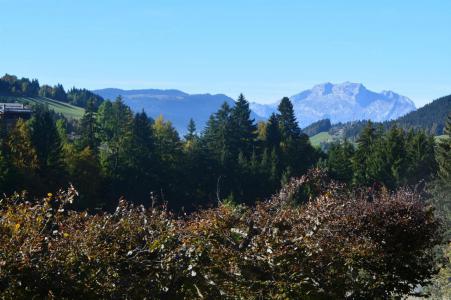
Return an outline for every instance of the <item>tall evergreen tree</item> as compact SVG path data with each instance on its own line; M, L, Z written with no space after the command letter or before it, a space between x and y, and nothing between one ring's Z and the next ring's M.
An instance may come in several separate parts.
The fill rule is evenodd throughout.
M65 182L65 175L62 154L62 144L55 123L49 110L42 107L37 107L31 120L30 119L31 137L32 141L35 148L38 162L38 173L46 185L43 189L55 190L62 187ZM45 190L41 192L46 192Z
M230 114L232 131L235 145L232 146L239 152L241 151L245 156L250 156L253 150L257 127L254 123L254 119L250 119L251 112L248 101L245 98L243 94L240 94L237 101Z
M279 127L279 121L277 116L274 112L270 117L267 124L266 129L266 146L270 149L279 149L281 140L281 133Z
M331 177L337 180L345 182L351 182L353 176L352 163L352 158L354 154L354 148L352 144L347 140L342 143L336 143L332 144L328 151L327 166L329 170Z
M438 175L444 181L451 181L451 113L449 113L445 125L444 134L445 136L439 141L437 149Z
M292 176L298 176L304 173L315 162L317 154L311 145L308 136L302 132L297 123L292 104L288 97L284 97L281 101L278 107L279 112L278 119L279 128L281 135L281 141L282 161L285 177Z
M96 118L93 103L94 102L90 99L87 104L84 115L80 123L80 136L79 145L81 149L88 147L92 150L94 154L97 153L99 144L98 137L97 138Z
M187 133L184 137L186 141L192 141L197 138L196 130L196 126L195 122L191 117L190 119L187 128Z
M278 118L279 126L284 142L290 139L296 139L301 135L301 131L296 120L292 103L291 102L288 97L284 97L281 101L278 107L279 114Z
M406 142L407 164L405 173L407 178L406 180L409 185L416 184L422 180L429 180L436 173L437 167L434 151L435 142L433 136L428 136L425 132L421 131L416 133L410 130L406 137Z
M132 129L133 115L129 107L124 104L122 98L118 97L113 103L107 104L109 101L104 102L99 109L99 124L102 135L102 145L100 153L101 163L103 169L106 175L116 180L122 181L124 178L124 172L130 166L126 165L129 161L128 157L130 153L132 134Z
M368 159L372 152L373 144L377 138L376 131L371 121L369 121L362 131L357 141L357 148L354 155L353 159L354 183L358 185L368 185L370 182L370 176L368 173Z

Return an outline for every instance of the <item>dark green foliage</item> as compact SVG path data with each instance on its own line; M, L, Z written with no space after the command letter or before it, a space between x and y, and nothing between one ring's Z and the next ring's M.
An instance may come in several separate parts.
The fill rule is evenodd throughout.
M196 139L197 137L196 129L196 125L193 119L191 118L188 125L187 129L187 133L184 137L186 141L192 141Z
M345 140L342 144L337 142L331 145L328 152L327 167L330 173L330 176L335 179L343 182L350 183L353 177L353 171L352 158L354 155L354 147L349 141Z
M311 137L321 132L328 132L331 128L332 127L331 123L329 119L324 119L313 123L302 130L302 131L310 137Z
M395 120L380 123L386 131L395 125L405 130L423 131L427 134L434 135L443 135L447 116L451 109L451 95L449 95L435 100L421 108ZM354 141L357 139L368 121L353 121L351 122L333 124L329 130L330 135L336 135Z
M93 151L96 152L98 151L99 142L98 138L96 118L94 110L93 101L88 101L84 116L83 117L80 122L79 132L80 134L80 138L77 142L81 149L88 147Z
M30 97L34 97L38 96L40 87L38 80L34 79L30 81L28 78L22 78L20 79L12 75L6 74L0 78L0 95L5 96L17 96Z
M253 150L254 146L254 141L256 137L256 132L257 128L255 124L253 119L250 119L250 115L251 113L248 102L245 98L243 94L240 94L238 99L233 108L230 115L231 121L231 129L233 133L233 147L248 157L250 156Z
M445 137L439 141L437 149L437 158L439 169L439 177L443 180L447 180L451 178L451 112L449 112L447 118L444 131Z
M37 171L44 184L42 188L41 192L45 192L45 189L55 190L65 184L65 169L62 154L62 143L54 120L51 113L43 107L37 107L31 120L30 119L31 136L32 142L35 147L38 165Z
M347 182L351 181L356 185L379 187L382 185L390 189L394 189L401 186L418 184L422 180L430 180L438 169L434 155L434 137L426 134L422 131L415 132L411 129L408 133L395 125L386 132L380 124L377 128L369 121L357 140L355 151L351 143L345 140L344 144L336 143L331 145L328 152L328 158L325 164L333 178Z
M87 109L90 106L92 110L96 111L101 104L104 100L103 98L95 94L88 90L84 89L81 89L73 88L67 92L67 99L68 103L69 103L76 106L82 107Z
M388 123L388 127L395 123L402 128L407 129L423 130L427 133L433 135L440 135L444 134L444 129L446 125L446 119L448 115L451 110L451 95L449 95L435 100L428 104L415 111L411 112L404 116L399 118L396 120Z
M35 93L38 89L42 96L57 98L70 103L86 107L85 113L81 121L68 120L39 106L29 124L19 126L12 131L17 138L11 137L12 133L4 132L0 160L0 184L3 192L27 189L31 195L39 195L46 191L52 191L71 182L76 185L81 194L79 208L114 208L110 200L123 196L132 201L149 205L154 201L167 202L170 208L191 210L201 206L211 206L227 198L239 203L253 203L266 198L294 176L302 175L325 155L310 145L308 137L298 126L292 104L288 98L283 98L276 113L272 115L267 122L260 122L257 127L252 117L247 100L241 94L233 107L226 103L210 118L203 134L196 133L196 124L191 120L188 125L188 133L181 139L171 123L162 116L155 121L149 119L145 113L133 114L120 98L112 102L106 101L86 90L73 88L66 93L62 86L39 86L38 82L6 75L0 81L1 90L3 94L21 93L18 86L24 86L23 92ZM433 138L418 130L406 133L397 126L384 133L384 127L359 122L366 126L359 138L355 150L351 142L332 144L327 157L321 164L327 168L333 178L358 185L375 186L384 185L390 189L405 185L414 185L423 179L428 179L435 173L436 165L432 149L434 145ZM331 125L327 119L311 126L310 130L323 130ZM27 170L22 161L33 161L33 155L37 156L35 166ZM446 146L441 146L439 153L447 153ZM33 85L38 87L35 92L31 92Z
M79 89L73 88L67 92L61 84L52 87L48 85L44 85L40 86L38 80L34 79L30 81L28 78L18 78L15 76L6 74L0 78L0 96L29 97L45 97L64 102L66 102L79 107L86 108L91 104L91 109L97 110L97 109L104 100L103 98L85 89Z

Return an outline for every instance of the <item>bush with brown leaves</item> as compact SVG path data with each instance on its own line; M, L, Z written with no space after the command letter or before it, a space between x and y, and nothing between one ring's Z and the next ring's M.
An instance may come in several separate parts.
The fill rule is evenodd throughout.
M432 208L425 205L418 194L408 190L400 190L396 192L360 190L354 191L329 180L317 169L300 178L293 179L274 197L253 207L225 204L213 209L203 210L186 217L176 217L162 208L143 209L121 201L115 212L95 215L67 210L68 204L77 196L72 188L55 196L51 195L35 203L26 202L18 195L2 200L0 204L0 291L2 298L21 299L36 298L183 299L203 298L280 299L383 298L411 293L417 285L426 283L437 270L432 250L440 241L440 222L434 215ZM298 195L308 202L298 205Z

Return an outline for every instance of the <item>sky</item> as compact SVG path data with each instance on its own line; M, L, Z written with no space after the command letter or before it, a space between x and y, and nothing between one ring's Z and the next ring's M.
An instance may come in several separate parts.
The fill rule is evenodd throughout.
M223 93L235 98L242 92L251 101L265 103L274 102L285 96L290 96L320 83L360 82L373 91L391 90L411 98L418 107L437 98L451 93L451 1L440 0L416 1L345 1L228 0L221 1L173 0L129 1L99 0L0 0L0 74L7 73L22 77L37 78L42 83L52 84L61 83L67 88L74 86L91 89L111 87L127 89L148 88L179 89L189 93Z

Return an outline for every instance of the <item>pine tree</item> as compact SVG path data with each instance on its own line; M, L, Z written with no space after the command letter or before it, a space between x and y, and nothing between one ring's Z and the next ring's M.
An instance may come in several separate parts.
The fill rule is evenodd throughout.
M279 149L281 140L281 134L279 128L279 121L277 116L274 112L270 117L267 124L266 129L266 146L270 149Z
M353 159L353 163L354 183L358 185L366 185L370 184L370 176L368 173L368 160L372 153L375 140L377 139L376 130L370 120L367 124L363 129L357 141L357 148L354 155Z
M439 141L437 150L438 174L441 180L449 183L451 180L451 113L449 113L445 125L444 134L445 136Z
M220 109L215 114L210 117L204 132L204 139L208 148L215 157L220 161L223 166L229 164L231 159L235 158L236 160L239 151L232 148L233 134L232 130L231 113L232 111L227 102L224 102Z
M30 120L31 138L36 151L38 166L38 173L44 183L41 193L55 190L62 187L65 182L65 172L64 163L62 155L63 152L61 140L51 113L49 110L38 106L35 110L33 118Z
M79 148L84 149L85 147L89 147L95 155L98 151L99 141L96 133L97 129L97 126L95 113L92 99L89 99L87 103L87 107L86 107L84 115L80 123L80 131Z
M407 165L407 160L406 145L404 135L404 131L400 128L395 125L386 133L386 143L384 157L385 166L387 166L387 170L386 173L389 173L389 177L382 180L381 181L385 183L385 185L393 189L398 186L406 183L404 179L406 174L405 173Z
M108 104L108 100L104 102L99 109L99 127L100 125L102 148L101 146L100 156L102 168L106 175L114 180L123 180L125 171L128 167L128 157L131 153L130 148L131 148L133 115L129 107L124 104L122 98L118 97L113 103Z
M410 130L406 137L406 141L407 165L405 174L407 183L411 185L416 184L422 180L427 180L431 178L431 176L435 174L437 169L437 164L435 159L434 148L435 142L433 136L428 136L425 132L421 131L416 133L412 130Z
M301 135L301 131L297 123L292 104L288 97L284 97L281 101L278 107L279 114L278 118L279 128L281 132L282 138L286 141L290 139L296 139Z
M158 160L155 148L155 138L152 123L144 111L135 115L133 119L132 129L131 146L127 164L129 167L125 185L130 199L141 202L148 198L148 196L151 191L156 189L156 179L158 172Z
M328 151L327 166L328 169L332 178L345 182L351 182L353 174L352 165L352 158L354 154L354 150L353 146L349 141L345 140L342 144L340 143L335 143L331 145Z
M192 144L198 137L196 133L196 126L195 122L191 117L190 119L187 128L187 133L184 137L187 142L188 146Z
M250 155L253 149L257 129L253 119L250 118L251 113L248 102L245 98L243 94L240 94L236 103L232 110L230 115L232 131L235 145L232 146L238 150L238 152L241 151L247 156L251 156Z
M284 97L278 107L279 113L277 118L281 135L281 161L284 169L290 168L289 175L298 176L304 173L307 169L313 165L317 158L317 154L311 145L308 136L302 132L298 126L291 101L286 97Z

